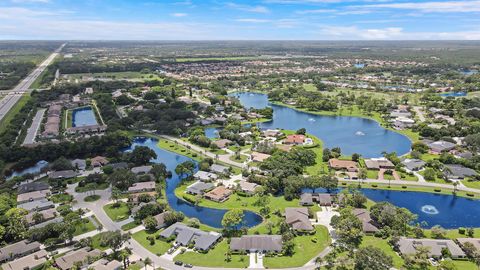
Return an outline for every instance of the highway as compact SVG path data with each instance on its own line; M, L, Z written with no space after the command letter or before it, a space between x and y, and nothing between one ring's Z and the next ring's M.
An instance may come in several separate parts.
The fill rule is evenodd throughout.
M33 71L26 77L14 88L8 91L2 91L7 94L0 102L0 122L5 116L14 106L20 99L22 95L30 91L29 89L34 82L53 61L58 55L66 44L63 44L57 49L46 59Z
M34 144L35 140L35 139L39 129L42 122L43 117L46 111L46 109L39 109L33 119L32 123L30 127L27 131L27 134L24 141L22 145Z

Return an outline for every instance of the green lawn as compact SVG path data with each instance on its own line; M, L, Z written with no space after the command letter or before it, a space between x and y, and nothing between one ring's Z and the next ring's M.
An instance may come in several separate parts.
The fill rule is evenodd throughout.
M92 202L96 201L100 199L100 195L90 195L84 198L85 203L86 202Z
M378 171L376 170L367 170L367 178L370 179L378 179Z
M452 183L450 182L445 181L444 179L439 177L436 174L435 179L434 181L425 180L428 182L435 183L444 184L448 184L452 185ZM419 174L423 176L425 171L420 171Z
M57 194L53 195L49 198L53 201L52 202L56 203L71 202L73 200L73 196L69 194Z
M472 181L464 180L462 181L461 181L464 185L470 188L472 188L479 189L480 191L480 181Z
M411 175L407 173L398 172L401 178L401 180L410 181L418 181L417 177L415 175Z
M91 240L91 247L95 249L98 249L102 251L106 250L110 248L109 246L105 246L101 245L100 240L102 235L107 232L104 232L97 234L92 237Z
M376 247L380 249L386 253L388 255L392 257L394 265L395 268L400 269L400 268L403 264L404 263L402 258L395 252L389 244L387 239L384 239L366 235L363 238L361 246L363 247L370 246Z
M236 155L232 155L229 159L235 162L243 163L244 162L248 159L248 156L241 154L237 156Z
M87 185L83 187L77 186L75 189L76 192L81 193L94 190L103 190L109 187L110 184L108 183L102 183L100 184L94 184L96 185L91 187L93 188L88 187Z
M88 218L84 218L86 219L82 219L82 223L75 226L75 230L74 234L75 236L83 234L97 229L90 219Z
M329 235L327 228L323 226L316 226L316 233L313 235L307 235L299 236L295 237L294 241L295 245L295 250L293 256L264 257L264 266L270 268L283 268L298 267L302 266L317 255L329 245L331 241Z
M223 240L205 254L194 252L186 252L182 254L177 255L174 259L176 261L181 261L185 263L189 263L193 265L205 267L214 267L237 268L244 268L248 267L249 263L249 258L245 255L233 254L230 261L226 261L225 253L229 250L227 240Z
M164 241L156 239L154 245L151 245L149 240L147 240L148 235L149 236L153 236L155 238L159 231L155 232L148 232L144 230L142 230L132 235L133 239L150 251L158 256L160 256L166 252L173 245Z
M168 151L176 153L193 159L197 161L201 161L203 159L203 155L196 152L181 145L175 143L171 141L163 139L159 139L158 145L159 147Z
M119 207L114 207L113 208L114 204L108 204L103 207L104 210L111 220L115 221L119 221L127 219L129 216L129 209L127 203L123 202L119 202Z
M135 221L132 221L132 222L125 224L121 227L122 230L127 231L136 227L140 225L140 224Z

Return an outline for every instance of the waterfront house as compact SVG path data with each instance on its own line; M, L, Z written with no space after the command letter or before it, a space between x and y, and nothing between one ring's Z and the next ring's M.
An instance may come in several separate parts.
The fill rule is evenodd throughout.
M300 199L300 205L305 206L311 206L315 204L313 203L317 203L321 206L331 206L333 201L332 196L331 194L327 193L302 193Z
M285 210L285 220L288 225L292 227L293 230L298 231L312 231L314 228L309 218L308 208L304 207L295 208L291 207L287 207Z
M449 142L441 140L439 141L437 141L429 143L427 145L429 148L431 153L437 154L441 154L442 152L446 152L451 150L455 148L456 144Z
M480 251L480 238L457 238L456 241L463 247L466 243L470 243L471 244L478 250L476 251Z
M402 163L405 167L407 169L411 171L416 171L421 170L425 165L427 163L422 160L418 159L406 159L402 161Z
M366 159L364 160L366 168L372 170L388 169L392 170L395 169L395 165L389 160L387 158L381 157L383 158L376 158Z
M212 247L221 239L221 234L214 232L206 232L199 229L193 228L186 225L180 222L178 222L163 230L158 236L165 238L169 238L172 236L176 236L176 243L183 246L188 246L192 243L195 249L204 251L208 250Z
M255 183L253 183L245 181L240 181L238 185L239 185L241 191L249 195L253 195L255 192L257 188L261 187L261 186Z
M362 226L363 232L368 234L371 233L375 233L379 231L378 225L372 219L370 216L370 212L368 210L364 209L357 208L352 210L353 214L362 222Z
M224 186L219 186L204 194L204 197L210 200L217 202L223 202L227 200L233 192L233 191L229 189Z
M194 195L202 195L209 190L210 190L215 187L213 183L198 181L197 181L186 188L186 193Z
M349 172L356 172L358 171L357 162L353 161L336 159L330 159L329 162L329 167L336 170L345 170Z
M214 173L203 171L198 171L193 175L194 179L205 182L208 182L216 180L218 177L219 176Z
M445 165L445 166L443 170L443 173L446 178L450 180L462 180L468 177L474 176L478 174L475 170L465 167L462 165L452 164Z
M294 134L292 135L287 135L286 139L284 140L284 144L296 145L300 145L304 143L305 141L305 135L302 135Z
M211 171L218 174L229 174L229 168L225 166L217 164L212 164L210 167L210 171Z
M139 166L131 168L131 172L138 175L141 174L146 174L150 173L151 169L152 171L152 166L148 166L150 165L146 166Z
M240 237L235 237L231 238L230 245L230 249L234 252L255 252L259 251L260 252L275 252L277 253L282 251L282 235L244 235Z
M156 185L155 181L149 181L147 182L140 182L134 183L128 188L128 192L130 193L147 192L151 191L155 191Z
M416 254L419 247L426 247L428 250L428 255L430 258L434 258L438 259L443 257L443 251L444 249L448 250L451 255L451 258L454 259L465 258L466 256L462 250L453 240L447 239L418 239L402 238L397 242L396 246L402 255L411 255Z

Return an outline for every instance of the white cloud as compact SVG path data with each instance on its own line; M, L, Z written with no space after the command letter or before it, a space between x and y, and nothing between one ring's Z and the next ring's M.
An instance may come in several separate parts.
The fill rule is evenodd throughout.
M399 9L414 10L426 13L432 13L437 12L442 13L465 12L480 12L480 1L453 1L441 2L438 1L434 2L413 2L395 3L373 4L369 5L357 6L357 8L378 8L395 9Z
M250 18L244 18L240 19L236 19L235 21L239 22L256 23L264 23L271 22L271 20L262 19Z
M334 9L315 9L313 10L304 10L298 11L295 13L300 14L312 14L329 13L334 13L338 11Z
M239 10L256 13L269 13L270 11L267 7L258 5L254 6L248 5L242 5L230 2L225 4L227 7Z
M171 16L176 17L185 17L189 15L186 13L172 13Z

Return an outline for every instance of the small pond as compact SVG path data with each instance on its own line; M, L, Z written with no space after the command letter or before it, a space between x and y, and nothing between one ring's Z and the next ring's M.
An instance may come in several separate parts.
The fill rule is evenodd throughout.
M164 150L157 145L158 141L151 138L136 138L130 148L129 148L124 151L130 151L139 146L146 146L155 151L157 158L151 162L158 163L164 163L168 170L172 172L172 177L167 180L167 186L166 191L168 202L172 209L182 212L189 218L197 218L202 223L212 227L218 228L222 227L221 222L223 217L227 210L210 208L198 206L196 206L175 196L174 191L176 187L180 184L181 179L175 172L175 168L178 164L191 159L187 157ZM262 217L255 213L250 211L244 211L244 226L249 227L253 227L259 224L263 221Z
M446 93L441 93L440 96L445 97L463 97L467 96L467 93L465 92L450 92Z
M85 107L74 109L72 112L72 127L88 126L92 125L96 125L98 124L93 110L92 107L88 106L89 107Z
M28 174L39 174L43 168L45 168L48 164L48 162L44 160L40 160L42 161L39 161L34 165L30 167L17 171L15 171L10 175L6 178L9 179L10 179L17 176L22 176Z

